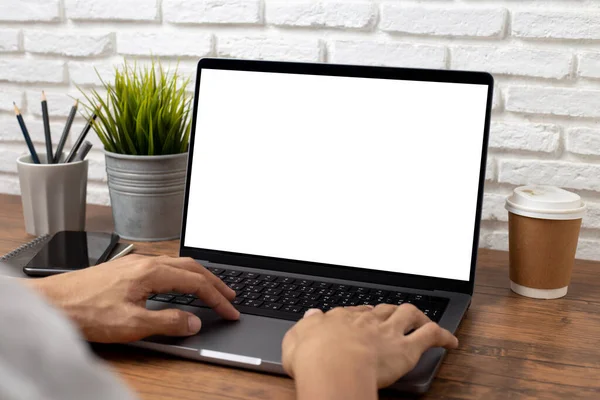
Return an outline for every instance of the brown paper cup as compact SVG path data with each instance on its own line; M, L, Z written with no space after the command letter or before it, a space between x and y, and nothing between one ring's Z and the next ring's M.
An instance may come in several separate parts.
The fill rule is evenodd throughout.
M564 296L567 292L574 263L581 223L582 219L562 220L552 220L526 217L509 212L509 249L511 289L518 294L530 297L551 299Z
M553 186L531 185L516 188L506 201L506 208L509 212L509 250L511 290L521 295L535 298L551 299L566 296L574 263L580 229L586 207L579 195Z

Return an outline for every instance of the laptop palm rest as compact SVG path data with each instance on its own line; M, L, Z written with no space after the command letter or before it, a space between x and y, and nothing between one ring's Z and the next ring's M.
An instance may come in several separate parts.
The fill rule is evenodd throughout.
M284 335L294 323L290 321L251 315L242 314L239 321L225 321L210 309L182 306L176 307L194 313L202 319L202 330L195 336L181 338L177 337L154 336L131 344L141 347L200 361L285 375L281 362L281 345ZM424 393L435 376L430 372L439 368L441 360L445 354L445 349L435 348L426 352L415 368L391 387L397 390ZM173 308L173 304L147 301L147 309L154 310Z
M222 319L214 311L208 309L184 306L176 306L181 309L198 315L202 321L202 327L198 335L182 338L176 337L154 336L133 344L137 346L156 350L189 358L215 363L278 373L284 373L281 364L281 344L285 334L294 323L289 321L244 314L236 321L227 321ZM147 308L153 310L168 308L173 305L158 302L148 301Z

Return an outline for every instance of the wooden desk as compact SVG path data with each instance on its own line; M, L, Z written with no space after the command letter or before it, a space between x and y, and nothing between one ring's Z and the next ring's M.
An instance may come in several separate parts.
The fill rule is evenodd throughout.
M449 353L426 399L586 399L600 399L600 263L577 261L569 294L563 299L548 301L532 300L510 293L507 266L507 253L481 249L473 304L457 334L460 341L460 348ZM142 399L294 399L294 383L286 378L238 370L173 358L120 345L96 345L95 349L100 356L107 360L129 385L134 388ZM4 253L31 239L24 231L20 197L0 195L0 253ZM87 230L112 230L112 220L109 207L89 206L88 211ZM177 255L178 241L159 243L139 243L135 251L145 254L162 254ZM384 393L380 398L403 398L397 394Z

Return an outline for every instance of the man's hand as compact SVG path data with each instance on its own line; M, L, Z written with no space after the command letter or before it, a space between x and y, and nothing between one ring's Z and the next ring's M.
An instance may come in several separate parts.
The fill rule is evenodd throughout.
M297 380L298 399L365 399L376 398L378 388L387 387L414 368L423 353L431 347L457 348L458 340L448 331L439 327L414 306L409 304L398 306L382 304L375 307L365 306L337 308L325 313L318 310L309 310L303 319L287 332L282 344L283 364L286 371Z
M239 319L239 313L231 303L236 293L192 258L150 257L138 255L130 255L120 259L82 270L40 279L23 281L28 285L46 297L48 301L65 312L79 327L86 339L93 342L131 342L153 335L185 336L195 334L200 330L201 322L197 316L177 309L169 309L158 311L150 311L145 308L146 300L151 293L165 293L171 291L194 294L225 319L234 320Z

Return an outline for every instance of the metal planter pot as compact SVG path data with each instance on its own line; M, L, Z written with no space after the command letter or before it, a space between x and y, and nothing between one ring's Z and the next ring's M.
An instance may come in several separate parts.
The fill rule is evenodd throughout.
M135 156L118 154L105 151L107 177L115 228L115 232L124 239L138 241L154 241L171 240L179 238L181 230L182 210L184 200L187 160L187 153L159 156Z

